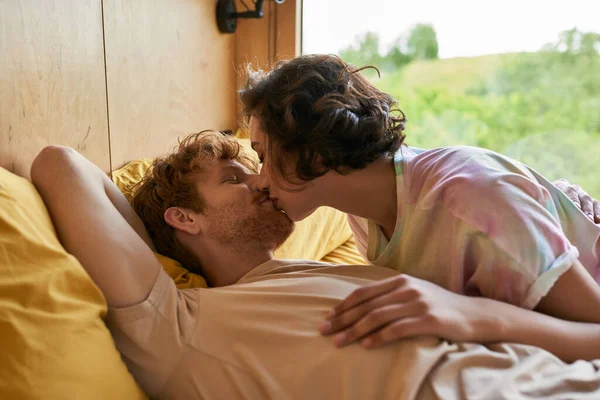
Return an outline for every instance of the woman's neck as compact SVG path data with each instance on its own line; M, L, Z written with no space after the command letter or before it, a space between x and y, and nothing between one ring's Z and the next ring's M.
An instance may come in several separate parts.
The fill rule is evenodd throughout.
M396 176L393 158L385 156L376 160L363 169L353 170L348 174L343 175L333 171L324 176L326 182L323 182L323 195L326 205L337 209L346 213L369 219L381 226L385 235L390 238L395 228L397 217L397 197Z

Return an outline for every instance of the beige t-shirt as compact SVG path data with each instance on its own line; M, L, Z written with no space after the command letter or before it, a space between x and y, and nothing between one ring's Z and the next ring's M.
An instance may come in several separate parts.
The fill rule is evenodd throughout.
M147 300L132 307L109 310L108 321L116 343L130 370L145 391L154 398L177 399L413 399L427 375L452 346L432 337L400 341L375 350L366 350L355 344L342 349L336 348L331 337L322 337L318 330L328 311L355 289L371 282L393 276L397 272L381 267L339 266L317 262L272 260L255 268L234 285L219 288L178 290L165 272L161 271Z

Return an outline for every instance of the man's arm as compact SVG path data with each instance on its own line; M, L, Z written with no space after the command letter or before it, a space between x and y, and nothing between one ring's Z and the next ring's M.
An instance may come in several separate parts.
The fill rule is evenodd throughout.
M147 298L159 273L161 266L152 252L152 243L141 220L118 189L102 171L74 150L66 147L50 146L41 151L32 164L31 179L47 206L61 242L67 251L76 257L106 297L109 307L117 308L130 306L141 302Z

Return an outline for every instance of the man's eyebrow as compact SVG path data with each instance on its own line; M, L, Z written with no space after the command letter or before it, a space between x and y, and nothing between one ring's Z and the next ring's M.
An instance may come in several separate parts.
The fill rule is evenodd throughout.
M251 142L251 147L254 151L255 149L256 151L255 146L259 145L259 143L260 142L255 141Z
M233 171L234 172L238 172L247 173L243 167L239 165L233 164L227 166L222 170L222 174L225 174Z

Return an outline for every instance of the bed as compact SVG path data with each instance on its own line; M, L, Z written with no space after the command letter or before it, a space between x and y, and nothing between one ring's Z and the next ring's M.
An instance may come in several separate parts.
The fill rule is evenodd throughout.
M0 399L147 399L125 366L104 323L107 308L104 298L77 260L66 252L59 242L47 211L34 186L26 179L0 168L0 351L2 355L0 374ZM531 346L504 343L487 346L469 343L451 343L435 339L442 356L420 373L424 380L410 383L407 391L413 399L600 399L600 361L566 364L549 353ZM279 258L320 260L334 263L361 264L362 260L356 249L344 214L332 209L322 208L297 226L296 231L276 253ZM133 188L151 164L152 158L131 161L109 175L130 201ZM155 255L179 288L207 287L204 278L188 271L178 262L162 255ZM398 368L416 368L414 362ZM248 141L238 138L245 147Z

